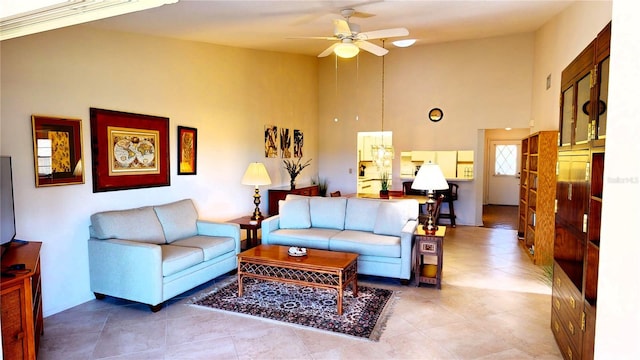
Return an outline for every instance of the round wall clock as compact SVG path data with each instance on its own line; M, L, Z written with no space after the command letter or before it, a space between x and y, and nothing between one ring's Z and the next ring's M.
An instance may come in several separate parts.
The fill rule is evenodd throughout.
M439 108L434 108L430 110L428 114L429 120L433 121L431 122L436 122L440 121L443 117L443 111Z

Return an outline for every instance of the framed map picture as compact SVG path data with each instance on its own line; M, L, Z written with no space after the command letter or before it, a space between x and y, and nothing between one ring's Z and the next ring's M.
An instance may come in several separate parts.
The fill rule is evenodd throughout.
M170 186L169 159L169 137L168 130L169 118L93 108L90 108L91 141L92 149L93 191L98 192L162 186Z

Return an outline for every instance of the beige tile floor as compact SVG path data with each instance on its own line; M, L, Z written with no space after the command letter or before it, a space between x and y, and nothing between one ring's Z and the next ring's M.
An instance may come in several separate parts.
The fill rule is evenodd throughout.
M360 283L395 289L401 293L379 343L198 308L186 304L187 300L197 294L212 288L222 279L217 279L174 299L158 313L151 313L147 306L109 298L101 301L93 300L49 317L45 318L45 332L40 345L39 359L348 359L561 359L550 328L550 287L544 283L541 269L533 265L518 245L514 230L459 226L447 230L444 258L444 279L441 291L427 285L418 288L413 285L404 286L391 279L363 277Z

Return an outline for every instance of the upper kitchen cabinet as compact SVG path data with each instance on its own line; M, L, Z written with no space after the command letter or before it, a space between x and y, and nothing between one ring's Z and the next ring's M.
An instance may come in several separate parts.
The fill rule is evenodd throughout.
M469 181L473 179L474 157L474 150L416 150L410 151L402 152L401 161L401 177L405 179L412 179L422 164L431 162L432 163L438 164L446 179L449 180Z
M588 45L562 72L560 106L560 119L559 146L561 150L578 149L584 149L594 146L603 146L606 135L607 108L608 100L609 55L610 23L600 33L597 38Z

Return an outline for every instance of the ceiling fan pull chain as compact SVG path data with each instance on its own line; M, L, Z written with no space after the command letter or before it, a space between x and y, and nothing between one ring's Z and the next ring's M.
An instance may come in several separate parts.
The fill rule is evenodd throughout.
M355 120L358 121L359 119L359 55L357 55L356 58L356 115Z
M339 120L337 115L338 111L338 98L339 100L338 91L338 57L339 56L335 55L335 101L334 99L335 107L335 111L334 122L338 122L338 120Z
M381 131L383 134L384 130L384 122L385 100L385 56L382 56L382 88L381 92L382 92L381 98L382 100L382 104L381 109L382 107L381 122ZM384 50L385 39L382 39L382 46Z

